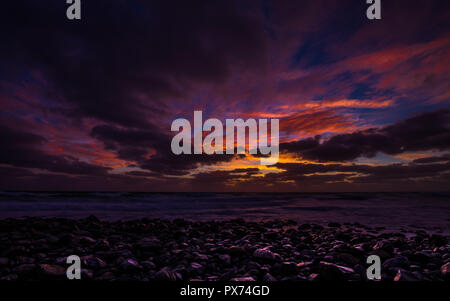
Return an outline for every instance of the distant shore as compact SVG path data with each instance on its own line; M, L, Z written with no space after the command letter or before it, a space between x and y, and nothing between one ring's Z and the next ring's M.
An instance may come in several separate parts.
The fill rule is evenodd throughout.
M330 223L326 225L304 224L289 220L264 222L252 222L241 220L192 222L182 219L173 220L145 219L125 221L101 221L93 216L83 219L45 218L31 217L20 219L0 219L0 280L39 280L66 279L66 256L76 255L81 258L82 280L134 280L149 281L156 280L257 281L340 280L353 281L366 280L367 256L378 255L382 261L381 281L412 281L419 280L432 281L449 280L450 270L450 236L429 233L423 230L411 229L411 233L387 232L380 228L372 228L356 223Z

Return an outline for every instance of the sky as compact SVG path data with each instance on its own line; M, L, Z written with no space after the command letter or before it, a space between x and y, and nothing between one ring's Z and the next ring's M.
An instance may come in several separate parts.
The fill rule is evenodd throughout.
M17 0L3 3L0 13L0 190L142 191L293 192L384 191L448 191L450 178L450 2L445 0L382 1L382 20L368 20L366 16L367 5L364 0L242 1L168 1L114 0L82 1L82 20L67 20L66 15L67 4L62 0L31 1ZM171 123L177 118L193 119L193 110L202 110L204 119L249 118L278 118L280 123L280 159L276 165L262 166L258 155L174 155L170 147L172 138Z

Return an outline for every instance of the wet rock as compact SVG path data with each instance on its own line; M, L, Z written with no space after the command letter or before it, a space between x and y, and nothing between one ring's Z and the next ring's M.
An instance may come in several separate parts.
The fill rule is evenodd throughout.
M373 246L373 250L381 250L389 253L393 253L394 249L394 248L391 242L387 241L379 241Z
M4 276L0 278L0 280L7 281L16 280L18 279L18 275L14 274L9 274L11 275Z
M409 260L416 262L423 263L428 263L430 260L431 259L429 255L423 252L416 252L408 255Z
M302 230L307 230L311 229L311 225L309 224L303 224L297 227L299 228L297 229Z
M120 265L121 269L125 271L131 272L136 271L141 271L142 269L142 268L136 260L132 259L125 259Z
M279 255L271 251L270 251L269 247L265 247L267 248L256 249L253 254L254 257L260 259L261 259L269 261L275 261L279 259L280 257Z
M80 244L88 246L94 245L96 243L95 239L92 238L88 236L83 236L79 237L79 240Z
M86 218L84 219L87 221L91 223L99 223L100 221L95 215L91 215Z
M283 274L289 275L290 274L296 274L299 268L296 263L290 262L282 262L280 265L280 272Z
M93 272L91 270L85 269L81 269L81 279L90 280L93 278Z
M16 257L16 264L20 265L23 264L28 264L35 263L35 259L30 257L23 256L20 256Z
M177 278L176 274L171 271L170 271L168 267L165 267L163 268L155 274L155 279L161 281L173 281L177 280Z
M435 234L433 234L430 239L430 242L434 244L434 245L438 247L443 246L445 246L447 244L448 240L447 238L441 235Z
M66 246L71 245L74 240L74 235L70 234L64 234L57 240L57 244L61 246Z
M341 280L345 280L346 278L346 274L349 274L354 273L354 270L348 267L341 266L331 263L321 261L319 265L319 271L320 279L323 280L328 281Z
M99 278L98 276L98 280L107 281L111 281L115 279L115 277L113 273L108 271L108 272L103 273Z
M228 265L231 264L231 259L230 255L226 254L219 254L218 257L219 261L223 263Z
M97 241L94 246L94 249L98 251L106 251L110 249L110 244L107 240L103 239Z
M354 266L360 262L360 260L352 255L347 253L340 253L336 255L336 259L343 262L344 263L349 265Z
M200 264L196 262L192 262L189 267L189 272L195 275L199 275L199 274L203 273L204 269L204 267Z
M395 277L394 276L394 281L418 281L422 280L422 279L418 277L418 275L408 271L401 269L399 269Z
M148 269L155 269L156 265L151 261L147 261L149 260L145 261L142 261L141 264L143 268Z
M23 264L13 268L13 272L18 275L21 276L27 276L33 273L36 269L36 265L34 264Z
M140 249L145 251L156 252L161 250L162 248L162 244L160 240L156 238L152 237L153 238L144 238L140 240L136 243L136 247Z
M246 254L246 250L242 247L238 246L232 246L226 249L226 253L231 255L234 256L242 256Z
M65 267L53 264L41 264L39 265L40 271L41 273L46 276L53 277L61 277L66 276L66 269Z
M277 279L269 273L266 273L263 277L263 281L268 282L278 281L277 280Z
M256 281L253 277L248 276L246 277L240 277L232 278L231 281L237 282L241 282Z
M87 267L87 268L96 270L97 269L101 269L106 267L107 265L103 260L99 258L92 255L87 255L89 256L84 256L81 258L82 264L83 267Z
M440 268L441 274L444 280L449 281L450 281L450 262L448 262L445 264Z
M409 259L403 256L396 256L398 257L391 258L385 261L382 265L384 269L397 268L407 268L409 265Z

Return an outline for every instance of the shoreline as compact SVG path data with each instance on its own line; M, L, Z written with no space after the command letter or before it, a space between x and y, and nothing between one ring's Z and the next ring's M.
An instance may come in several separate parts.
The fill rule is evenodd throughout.
M66 256L75 255L81 257L82 280L131 280L150 281L154 280L213 281L280 281L329 280L360 281L366 279L367 259L368 255L378 255L381 260L381 281L413 281L417 280L432 281L449 280L450 260L450 239L449 235L431 234L421 229L409 229L409 233L391 232L385 229L368 227L358 223L330 223L326 225L300 223L290 220L279 220L259 222L238 219L223 221L190 221L182 219L164 220L147 218L123 221L102 221L94 216L81 219L27 217L20 219L0 219L0 280L39 280L66 279Z

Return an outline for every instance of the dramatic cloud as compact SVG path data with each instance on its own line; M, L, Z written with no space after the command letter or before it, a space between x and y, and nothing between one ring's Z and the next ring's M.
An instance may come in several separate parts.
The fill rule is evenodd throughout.
M405 152L428 150L448 150L450 147L450 110L441 110L433 112L428 112L399 122L392 125L380 128L373 128L366 130L353 133L336 135L325 141L320 144L320 136L295 142L282 144L279 148L283 151L296 153L305 159L325 162L330 161L350 161L362 156L370 158L375 156L379 152L392 155L399 154Z
M5 164L27 168L35 168L53 172L58 172L72 174L105 174L109 168L95 165L80 161L76 158L65 156L48 155L42 149L46 140L42 137L34 134L19 131L0 125L0 141L2 141L2 146L0 149L0 164Z
M190 170L195 168L200 164L209 165L225 161L230 161L235 157L232 155L216 155L212 156L198 155L174 155L171 149L171 140L172 136L165 135L155 130L126 130L115 127L103 125L95 127L90 134L104 143L106 149L116 151L119 158L136 163L140 168L163 174L174 175L181 175L189 173Z
M235 0L162 1L150 0L83 1L81 21L66 20L66 1L17 0L4 2L0 22L0 189L63 190L256 191L361 190L394 190L395 186L402 188L446 190L450 182L448 167L450 85L450 2L437 0L411 2L407 0L386 1L383 5L383 20L367 21L365 1L353 0L332 1L324 0L287 2L267 0L246 2ZM192 119L193 110L202 110L205 118L280 118L280 163L270 167L259 166L257 156L207 155L174 155L170 149L172 121L177 118Z

